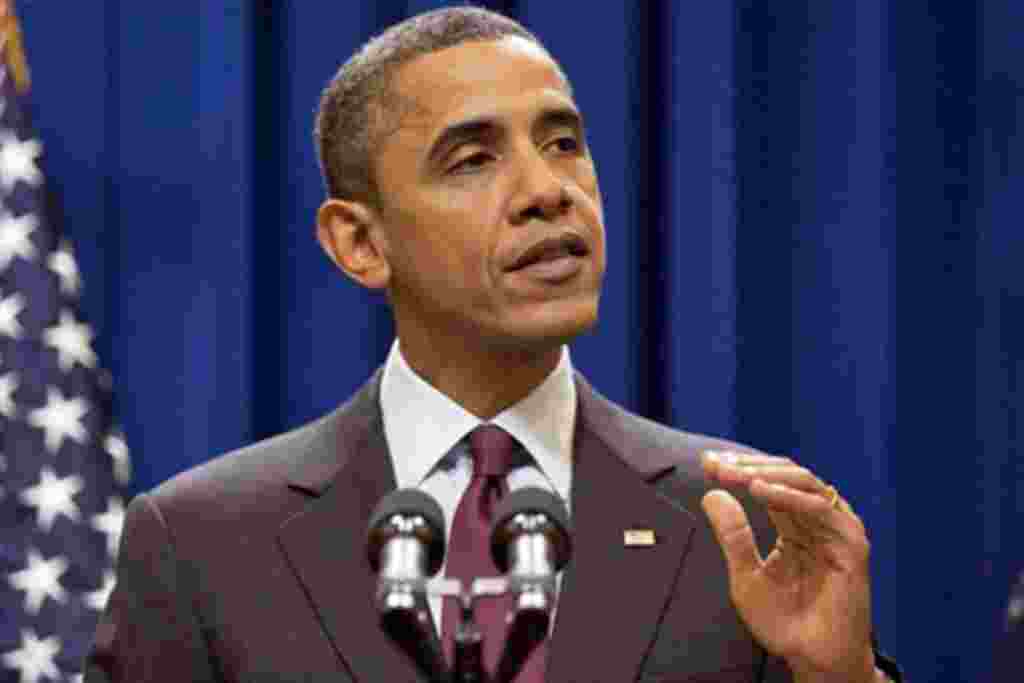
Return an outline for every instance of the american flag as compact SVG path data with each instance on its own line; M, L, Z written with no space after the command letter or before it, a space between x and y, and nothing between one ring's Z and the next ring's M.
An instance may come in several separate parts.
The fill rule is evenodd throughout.
M101 611L114 582L113 563L121 530L129 464L125 440L112 418L110 375L101 369L91 345L93 334L79 312L80 279L71 245L61 234L40 166L42 146L32 128L23 99L27 93L27 78L16 23L0 2L0 167L0 615L0 682L81 681L81 669Z

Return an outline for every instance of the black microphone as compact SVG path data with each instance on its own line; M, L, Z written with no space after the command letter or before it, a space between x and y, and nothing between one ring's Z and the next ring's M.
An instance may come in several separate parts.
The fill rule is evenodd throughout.
M371 568L378 576L376 603L382 628L412 659L420 670L432 681L445 681L449 676L440 643L432 626L426 599L427 579L438 572L443 562L445 551L445 525L443 511L434 499L420 490L407 488L394 491L380 501L371 515L368 526L367 555Z
M506 638L506 643L495 674L495 682L512 681L533 649L547 637L555 597L557 573L567 565L572 553L571 528L566 506L558 496L541 488L526 487L509 494L502 499L495 511L491 539L491 553L496 565L507 577L509 588L516 597L515 613Z

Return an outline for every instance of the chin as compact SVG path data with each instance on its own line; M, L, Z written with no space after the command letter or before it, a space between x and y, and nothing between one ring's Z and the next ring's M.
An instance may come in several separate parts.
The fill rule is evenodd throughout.
M532 311L530 315L522 315L508 321L496 335L500 344L523 350L541 351L559 347L572 341L580 335L589 332L596 326L598 319L597 301L589 302L579 302L568 310L554 310L547 308L541 311Z

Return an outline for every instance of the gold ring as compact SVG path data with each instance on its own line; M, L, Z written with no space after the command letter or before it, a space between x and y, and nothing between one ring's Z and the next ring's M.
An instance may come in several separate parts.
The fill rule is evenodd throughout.
M827 485L825 491L829 498L829 504L834 510L839 508L840 497L838 491L835 487L831 485Z

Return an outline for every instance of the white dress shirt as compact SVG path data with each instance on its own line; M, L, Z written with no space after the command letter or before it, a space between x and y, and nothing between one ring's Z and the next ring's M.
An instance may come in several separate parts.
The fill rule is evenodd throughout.
M406 362L396 340L393 344L384 368L380 389L380 401L384 428L398 488L416 487L433 496L444 511L446 540L450 539L452 523L458 503L469 484L472 472L472 460L465 437L484 421L470 413L424 380ZM510 491L526 486L539 486L560 496L568 508L571 482L572 446L576 413L576 391L568 348L564 346L558 366L529 395L493 418L490 422L503 428L523 445L530 457L527 463L510 471L506 481ZM436 627L441 625L441 598L431 596L429 605ZM438 576L444 576L443 565Z

